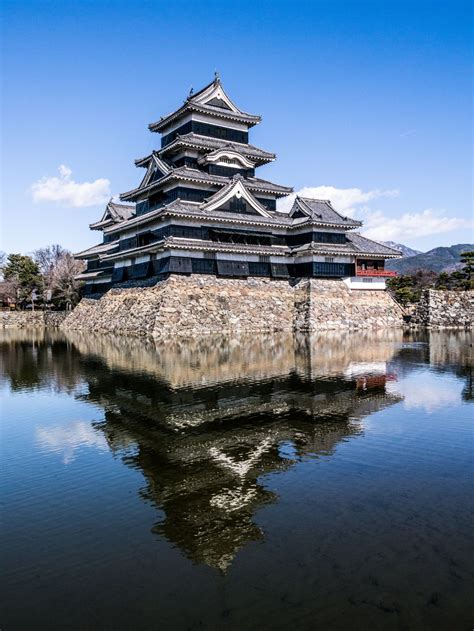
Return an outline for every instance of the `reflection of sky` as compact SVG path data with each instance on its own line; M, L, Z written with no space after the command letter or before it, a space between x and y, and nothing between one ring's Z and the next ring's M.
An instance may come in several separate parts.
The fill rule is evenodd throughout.
M355 377L360 375L377 374L386 374L387 370L387 365L385 361L380 362L350 362L348 366L344 372L344 376L347 378Z
M387 382L386 388L388 392L400 394L404 397L402 405L407 409L421 409L428 413L430 413L444 407L449 407L460 403L462 398L463 381L451 375L445 373L439 374L423 370L421 371L414 371L403 377L397 382Z
M46 427L40 426L36 428L36 441L43 450L62 454L62 460L64 464L68 464L74 460L76 450L82 447L89 447L96 448L100 450L107 450L107 445L106 440L102 433L95 431L87 421L75 421L68 425L60 426Z

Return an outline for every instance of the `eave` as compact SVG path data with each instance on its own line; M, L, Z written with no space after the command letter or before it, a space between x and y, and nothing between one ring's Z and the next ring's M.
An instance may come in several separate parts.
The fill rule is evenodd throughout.
M173 180L190 182L212 186L224 186L228 184L230 178L221 176L213 176L206 174L200 177L198 169L195 175L190 173L191 169L179 167L163 177L153 182L142 188L138 187L120 195L121 200L130 201L136 199L141 195L149 192L156 188L160 188L165 184ZM283 197L291 193L294 190L290 187L278 185L268 182L268 187L265 180L254 181L250 178L245 180L245 184L247 188L253 191L275 195L275 197Z
M189 112L194 112L208 115L225 120L228 120L245 124L249 127L251 127L261 122L261 116L241 112L238 113L231 110L226 110L211 106L197 104L187 100L179 109L175 111L155 122L148 125L149 130L153 132L160 132L168 126L174 121L182 117Z
M109 219L103 221L99 221L94 223L89 224L89 228L92 230L102 230L107 227L116 223L113 220L109 218Z
M315 221L309 217L303 221L296 224L291 224L287 227L292 230L295 230L302 227L318 228L325 228L342 229L345 231L350 231L355 229L360 226L354 225L349 225L336 223Z
M290 224L274 221L265 221L265 219L256 215L249 215L249 219L238 217L233 214L229 213L229 217L222 216L217 214L210 214L199 212L200 203L196 202L187 202L189 205L194 204L198 213L194 214L183 210L178 210L164 206L134 218L128 222L126 226L122 225L113 226L106 230L107 234L115 233L128 228L135 228L139 225L144 225L153 221L159 218L176 217L200 222L205 221L225 223L233 225L254 226L256 225L265 227L288 228Z
M190 139L191 134L187 134L182 136L177 136L177 138L157 152L161 157L177 148L184 147L197 150L202 150L211 152L217 149L228 147L257 162L261 165L274 161L276 158L276 154L262 150L252 145L217 139L193 133ZM150 159L151 155L134 162L135 163Z
M118 247L118 241L116 241L106 244L98 244L76 254L74 254L74 258L83 259L93 258Z
M96 279L102 277L107 277L111 276L112 265L108 270L108 271L104 269L100 270L93 271L87 272L83 272L73 278L77 280L85 280Z
M201 251L231 253L263 255L274 255L287 256L291 255L290 250L287 246L278 246L274 245L270 246L245 246L241 244L217 243L219 242L198 240L194 243L189 239L182 239L175 237L168 237L168 238L152 244L135 248L101 257L101 260L108 261L113 261L141 254L152 253L169 249L179 249L195 251Z

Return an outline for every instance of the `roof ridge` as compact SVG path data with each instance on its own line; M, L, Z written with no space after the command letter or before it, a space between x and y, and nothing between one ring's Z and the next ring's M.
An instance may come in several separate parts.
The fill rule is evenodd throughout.
M330 200L329 199L317 198L306 197L298 195L296 197L299 199L313 201L321 202L325 202L330 204Z
M333 212L343 219L346 220L357 221L355 222L361 223L360 221L351 217L347 215L344 215L336 209L334 207L330 199L324 199L312 198L297 196L297 199L301 199L304 203L311 202L317 202L321 203L322 202L327 204Z

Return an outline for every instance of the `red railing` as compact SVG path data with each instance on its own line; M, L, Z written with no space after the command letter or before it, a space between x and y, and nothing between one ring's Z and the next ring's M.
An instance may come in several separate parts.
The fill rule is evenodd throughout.
M393 271L384 270L376 269L364 269L356 268L356 276L377 277L393 277L397 276L397 272Z

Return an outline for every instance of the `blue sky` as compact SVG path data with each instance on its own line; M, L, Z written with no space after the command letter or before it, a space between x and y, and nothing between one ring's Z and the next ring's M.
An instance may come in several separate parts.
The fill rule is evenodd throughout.
M56 242L76 252L96 242L98 234L89 232L88 224L101 216L105 198L136 187L142 173L132 162L159 146L159 135L150 133L146 125L181 105L191 86L196 90L211 80L217 68L227 92L242 109L263 115L263 122L251 131L251 143L277 153L277 161L260 169L260 176L304 191L308 195L328 197L343 211L363 219L368 237L396 240L421 249L472 241L471 153L470 2L388 2L210 1L17 1L3 0L3 134L2 250L22 253Z

